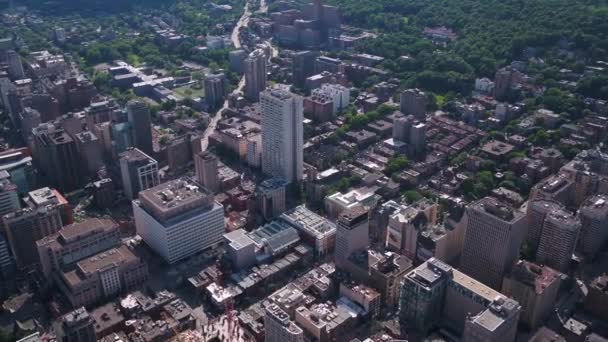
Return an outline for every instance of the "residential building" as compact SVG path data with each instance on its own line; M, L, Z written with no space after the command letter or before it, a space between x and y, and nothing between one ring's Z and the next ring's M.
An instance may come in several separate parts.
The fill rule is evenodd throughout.
M265 333L265 342L304 342L304 332L300 327L291 321L288 314L275 304L272 304L266 307L264 319Z
M134 218L137 231L147 245L162 257L169 264L191 256L216 245L221 242L224 231L224 213L223 206L215 201L213 193L188 179L178 179L170 181L140 192L139 199L133 201Z
M368 210L359 206L347 210L341 213L338 220L336 236L335 257L336 266L342 267L346 264L349 257L352 253L358 250L363 250L369 248L369 231Z
M74 223L63 227L56 233L45 237L37 241L36 244L42 272L46 277L50 277L51 273L55 271L61 271L81 260L106 250L116 247L120 244L120 232L117 223L110 219L91 218L79 223Z
M468 275L495 289L500 289L505 272L517 261L520 247L525 233L526 221L523 213L508 206L491 197L487 197L469 205L467 209L468 222L467 227L461 261L461 270Z
M99 170L104 166L104 162L102 146L97 136L90 131L84 131L74 136L77 149L81 158L84 162L87 175L92 176L96 175Z
M257 49L252 52L249 55L245 60L245 97L252 102L258 102L260 94L266 87L267 76L266 65L266 61L267 57L262 49Z
M295 321L302 329L306 338L313 341L326 342L334 341L352 332L348 330L354 328L355 320L354 313L347 309L341 306L336 306L329 303L314 304L308 308L305 306L298 307L295 312Z
M401 93L400 102L400 110L403 114L408 115L413 115L417 119L424 122L426 118L426 103L427 101L425 93L417 89L408 89Z
M572 200L574 189L574 183L568 179L566 175L562 174L558 174L549 177L536 184L530 191L530 199L542 199L553 200L558 202L565 206L573 204Z
M13 50L9 50L6 54L7 56L8 74L11 79L16 80L23 79L25 76L25 74L21 57L17 52Z
M463 341L490 342L514 342L517 332L517 324L520 311L520 307L518 303L511 299L507 298L494 301L486 310L474 316L467 318L463 335Z
M332 114L335 115L345 108L349 106L350 102L350 90L346 87L339 84L334 84L326 83L321 85L321 87L313 90L311 95L314 97L327 98L331 101L332 105Z
M379 315L382 302L380 293L371 287L353 282L340 282L339 295L345 297L361 306L369 316L373 319L377 318Z
M120 165L121 175L125 196L129 199L133 199L137 198L139 192L158 185L160 181L158 170L158 162L145 153L137 148L129 148L120 155Z
M529 248L534 251L538 248L542 234L543 226L546 218L549 213L563 210L563 205L560 203L552 200L538 199L536 200L530 200L527 205L526 217L528 229L526 239Z
M84 307L80 307L68 313L60 318L54 325L54 331L58 342L93 342L97 341L94 328L95 322Z
M299 231L303 241L314 247L317 257L323 257L330 254L334 251L336 236L336 225L327 219L306 208L303 204L286 212L280 216L280 220L285 222Z
M437 220L437 214L438 208L436 204L427 200L423 200L408 206L400 206L400 209L394 212L389 218L387 229L387 234L385 244L386 248L404 255L413 260L416 256L417 248L417 243L420 233L426 226L435 224Z
M12 212L19 210L21 207L19 199L18 190L17 186L10 181L10 174L6 171L0 171L0 217Z
M536 256L537 262L544 264L557 270L565 273L569 270L579 233L581 229L581 221L571 213L565 210L549 212L544 221L539 245Z
M138 258L127 246L123 246L111 249L77 262L74 270L60 273L58 282L59 288L68 299L73 307L88 306L113 297L123 292L134 290L143 284L147 279L148 272L146 263Z
M292 80L294 85L299 88L304 89L306 85L306 78L307 78L315 74L315 59L317 55L314 51L300 51L294 52L293 56L292 73Z
M0 153L0 171L5 171L9 173L11 182L17 186L19 194L25 194L33 189L35 182L34 168L32 164L32 158L26 149L12 149Z
M608 196L603 194L597 194L586 199L583 203L579 210L579 217L582 224L580 234L578 241L578 250L588 257L592 259L597 255L608 240Z
M604 274L597 277L592 281L590 286L588 287L589 291L584 301L585 310L592 314L598 318L604 321L608 320L608 274Z
M256 190L256 195L258 202L258 206L265 220L269 220L277 217L286 211L286 190L288 183L284 180L280 178L271 178L263 181L259 184Z
M303 171L303 118L302 97L281 89L273 88L261 93L260 98L262 113L261 123L262 137L262 169L265 174L283 179L290 183L298 182L302 179Z
M220 108L222 106L226 96L227 90L227 84L226 76L222 73L217 74L211 74L206 76L204 80L205 99L209 105L210 109L213 110Z
M128 122L130 123L132 130L133 146L137 148L148 155L153 155L154 153L152 142L152 137L151 114L147 105L143 101L132 100L127 104Z
M194 155L196 177L199 183L214 193L217 193L220 189L220 185L218 169L218 161L216 156L209 152L200 152Z
M557 298L563 275L548 266L540 265L520 259L503 281L502 289L502 293L518 301L522 305L522 310L520 316L520 321L530 329L535 329L543 325L545 320L552 314Z
M369 266L370 285L379 291L381 295L383 306L387 312L398 306L400 286L400 281L407 273L413 269L413 261L405 256L390 252L386 252L379 255L377 254L372 258L373 260Z

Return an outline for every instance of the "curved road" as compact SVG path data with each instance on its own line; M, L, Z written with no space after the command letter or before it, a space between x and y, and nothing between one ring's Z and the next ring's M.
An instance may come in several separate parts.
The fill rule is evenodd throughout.
M236 49L241 48L241 43L239 33L241 28L247 26L252 13L251 13L249 0L245 5L243 13L233 30L231 35L231 39ZM226 99L223 105L212 118L201 139L201 147L202 151L206 151L208 147L210 134L213 134L222 115L223 111L228 108L228 100ZM245 83L245 78L243 74L237 87L232 93L233 94L239 93L243 90Z
M231 34L231 39L234 47L238 49L242 47L239 34L241 28L246 27L252 14L250 7L250 1L247 1L242 15L238 21ZM228 100L225 100L223 106L215 114L212 118L201 139L201 146L203 152L207 150L209 143L209 138L214 132L222 116L223 111L228 108ZM242 92L245 85L245 78L243 74L236 89L233 90L232 94L236 94ZM268 9L268 5L267 0L260 0L260 7L258 11L260 13L267 13ZM278 50L272 45L270 40L266 40L265 44L268 45L271 51L272 57L276 57L278 54Z

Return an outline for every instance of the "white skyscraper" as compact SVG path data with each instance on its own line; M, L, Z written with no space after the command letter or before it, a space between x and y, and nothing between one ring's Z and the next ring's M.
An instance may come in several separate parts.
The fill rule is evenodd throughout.
M303 165L303 99L299 96L282 89L275 88L263 91L260 95L260 100L262 112L261 122L262 138L262 169L265 174L274 177L282 178L291 183L302 179Z

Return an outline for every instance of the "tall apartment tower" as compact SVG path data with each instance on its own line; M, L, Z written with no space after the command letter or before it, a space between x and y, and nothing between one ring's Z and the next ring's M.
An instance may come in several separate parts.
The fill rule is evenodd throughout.
M582 225L578 243L578 249L586 256L590 258L594 258L605 244L608 240L608 195L602 194L597 194L586 199L579 210L579 215Z
M204 86L205 98L211 110L216 110L222 106L226 96L227 87L226 86L226 76L222 73L217 74L212 74L205 77L204 82Z
M544 264L561 272L567 272L575 249L577 240L581 227L580 220L571 213L565 210L549 212L544 221L539 245L536 256L537 262Z
M36 241L55 233L62 227L61 208L60 204L56 200L51 200L46 203L37 204L30 201L28 207L5 215L2 218L7 238L13 252L15 258L16 264L19 269L25 269L34 266L39 263L38 255L36 245Z
M400 102L400 111L406 115L413 115L417 119L424 122L426 119L426 94L418 89L408 89L401 93Z
M544 223L547 216L550 212L560 211L564 208L562 204L552 200L538 199L528 201L526 217L528 229L526 238L525 239L530 249L535 251L538 247L541 237Z
M512 208L491 197L486 197L470 205L467 209L468 221L461 261L461 270L468 275L495 289L500 289L505 272L517 261L520 247L525 233L526 221L523 213Z
M293 84L299 88L304 88L305 86L306 79L314 74L315 68L315 60L317 56L316 52L310 51L298 51L293 54L292 75Z
M168 263L173 263L215 246L221 242L224 234L224 211L223 206L215 201L213 193L186 178L169 181L139 193L139 199L133 201L133 208L136 228L137 232L148 246L157 253Z
M265 342L304 342L304 334L302 329L297 325L291 321L288 314L276 304L271 304L266 309L266 313L264 317L265 338Z
M360 206L358 206L351 209L347 209L339 216L337 226L335 253L335 261L337 266L341 267L345 265L350 255L357 250L366 249L369 247L369 227L368 212L369 211Z
M80 188L82 184L82 161L78 152L77 146L75 141L64 129L60 129L51 124L43 124L33 129L35 149L34 157L51 184L63 192L69 192Z
M266 71L266 57L264 51L261 49L255 49L245 60L245 96L250 102L259 102L260 94L266 87L267 78Z
M95 322L84 307L81 307L61 317L54 325L54 329L58 342L93 342L97 341L95 333Z
M270 220L277 217L285 212L286 208L286 188L288 184L285 180L278 178L272 178L262 181L256 190L256 196L259 203L259 207L263 217L267 220Z
M158 162L142 151L136 148L130 148L120 155L120 165L121 175L125 196L129 199L135 199L140 191L145 190L160 184L158 166Z
M133 145L145 153L149 155L153 154L152 136L151 115L150 111L146 104L142 101L132 100L127 105L127 117L132 129L133 139Z
M507 67L508 68L503 68L498 70L495 75L494 84L494 97L500 101L504 100L509 93L513 80L514 73L513 70Z
M303 101L301 97L285 90L276 88L267 90L261 93L260 98L262 113L261 121L262 141L262 171L269 176L281 178L290 183L301 181L303 173Z
M21 57L17 52L13 50L9 50L7 53L8 71L9 77L16 80L24 78L25 74L22 62Z
M218 169L218 161L217 157L213 154L207 151L198 153L194 156L196 177L199 183L214 193L217 193L220 189L220 185Z

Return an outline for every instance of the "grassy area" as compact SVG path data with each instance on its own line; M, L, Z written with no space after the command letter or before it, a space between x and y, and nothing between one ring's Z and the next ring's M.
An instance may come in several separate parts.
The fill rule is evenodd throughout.
M193 87L189 86L185 86L183 87L176 88L175 87L174 92L181 96L185 98L193 98L204 97L204 88L202 87L199 89L194 89Z

